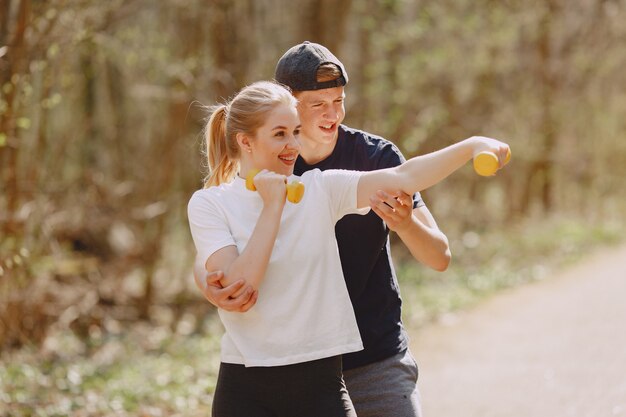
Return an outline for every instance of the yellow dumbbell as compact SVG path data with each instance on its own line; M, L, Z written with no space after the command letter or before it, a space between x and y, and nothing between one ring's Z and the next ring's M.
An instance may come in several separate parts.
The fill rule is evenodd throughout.
M495 174L499 167L499 163L498 158L495 153L487 151L478 153L474 158L473 163L474 169L476 173L482 176L491 176ZM511 157L510 149L508 149L504 164L508 163Z
M305 188L304 184L300 181L293 179L290 183L286 184L287 192L287 200L295 204L299 203L302 199L304 194Z
M245 183L247 189L251 191L256 191L256 188L253 181L254 177L261 171L257 169L252 169L247 173Z
M305 188L304 184L300 181L295 179L285 185L287 190L286 197L288 201L295 204L299 203L302 199L304 194ZM256 191L253 179L260 171L257 169L251 169L246 176L246 188L251 191Z

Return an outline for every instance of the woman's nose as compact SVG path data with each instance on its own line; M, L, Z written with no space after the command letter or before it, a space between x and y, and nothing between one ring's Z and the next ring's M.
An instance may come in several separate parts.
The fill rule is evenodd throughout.
M290 149L300 149L300 142L297 136L297 135L292 134L291 136L290 134L290 139L288 142L287 147Z

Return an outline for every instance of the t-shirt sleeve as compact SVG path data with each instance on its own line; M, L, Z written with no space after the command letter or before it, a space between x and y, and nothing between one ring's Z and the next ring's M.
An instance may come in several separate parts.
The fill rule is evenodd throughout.
M357 195L358 183L363 172L359 171L343 170L327 170L321 173L323 179L324 187L327 190L333 211L334 220L337 221L347 214L359 214L363 215L369 213L370 207L361 208L357 208Z
M381 169L395 167L407 161L399 149L393 143L389 142L384 146L378 165L375 169ZM423 207L425 204L419 192L418 192L413 195L413 208Z
M218 250L227 246L236 245L229 228L225 217L216 202L208 195L198 191L193 195L188 204L188 219L193 240L198 254L204 262L214 253Z

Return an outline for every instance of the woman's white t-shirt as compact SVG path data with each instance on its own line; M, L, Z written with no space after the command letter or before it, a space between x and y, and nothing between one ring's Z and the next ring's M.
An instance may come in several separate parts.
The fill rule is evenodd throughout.
M356 209L357 187L361 172L317 169L306 172L300 179L305 185L304 197L299 204L286 203L282 214L280 226L265 277L260 286L256 304L246 313L217 310L226 330L222 340L221 358L223 362L241 364L248 366L277 366L304 362L356 351L363 349L356 321L343 276L335 235L335 222L348 213L366 214L368 209ZM234 244L241 254L255 227L263 205L262 200L258 193L247 190L243 179L237 177L231 182L196 191L189 202L188 215L194 243L201 259L207 260L215 251Z

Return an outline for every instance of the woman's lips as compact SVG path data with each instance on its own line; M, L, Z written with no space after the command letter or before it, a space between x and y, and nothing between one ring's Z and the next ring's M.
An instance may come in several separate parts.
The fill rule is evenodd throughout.
M283 155L282 157L280 154L278 158L282 161L280 162L282 162L287 165L294 165L296 161L297 157L297 154L294 155L292 154L288 155Z

